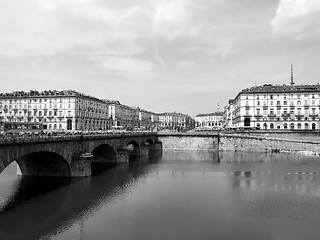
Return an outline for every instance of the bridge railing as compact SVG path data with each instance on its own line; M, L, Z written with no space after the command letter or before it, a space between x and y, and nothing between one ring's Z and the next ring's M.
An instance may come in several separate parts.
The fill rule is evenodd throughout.
M115 136L122 137L136 135L156 134L156 132L148 131L125 131L119 132L121 131L115 132L91 132L85 131L87 132L48 132L30 133L26 133L22 134L16 133L5 134L5 133L0 134L0 144L16 143L33 142L58 141L56 140L76 140L96 138L115 137Z

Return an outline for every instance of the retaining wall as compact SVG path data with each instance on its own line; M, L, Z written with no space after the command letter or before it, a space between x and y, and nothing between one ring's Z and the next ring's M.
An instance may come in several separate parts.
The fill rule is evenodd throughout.
M175 135L171 135L159 136L158 140L162 142L163 151L164 150L177 150L181 151L186 150L207 151L212 151L218 149L218 138L216 134L216 136L210 135L211 136L191 135L182 135L179 134Z
M163 145L163 150L175 150L182 151L186 150L207 151L240 151L263 152L296 152L303 151L316 153L320 153L320 141L308 140L308 138L295 140L293 136L272 137L272 134L267 137L236 134L217 134L211 134L204 135L186 134L180 134L160 135L158 136Z

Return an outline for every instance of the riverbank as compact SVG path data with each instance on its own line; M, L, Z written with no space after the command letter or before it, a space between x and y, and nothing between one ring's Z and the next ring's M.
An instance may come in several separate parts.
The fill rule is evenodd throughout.
M320 136L315 133L291 133L249 132L244 133L224 132L190 132L184 133L169 132L158 134L159 140L162 142L164 150L179 150L183 151L187 150L204 151L236 151L259 152L271 152L294 153L309 155L320 155Z

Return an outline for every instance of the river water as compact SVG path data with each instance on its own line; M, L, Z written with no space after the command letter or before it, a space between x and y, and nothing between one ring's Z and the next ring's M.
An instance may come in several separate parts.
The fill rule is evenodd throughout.
M80 239L126 239L153 240L173 239L177 240L196 239L238 240L242 239L299 240L320 239L320 158L300 155L232 152L218 154L210 152L189 152L166 152L148 157L143 157L127 164L122 164L107 170L97 176L76 179L24 177L14 175L14 166L10 166L0 176L0 240L31 239L57 239L61 240Z

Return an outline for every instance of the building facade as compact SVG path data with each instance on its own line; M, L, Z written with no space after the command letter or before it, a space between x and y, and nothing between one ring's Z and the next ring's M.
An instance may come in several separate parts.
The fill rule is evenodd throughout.
M121 104L119 101L115 100L103 100L107 106L108 110L108 127L109 129L118 127L119 128L127 129L129 130L133 129L135 125L137 122L137 117L135 109L126 105Z
M196 130L200 131L215 130L219 130L223 128L224 126L224 112L213 112L215 113L199 114L195 117L196 125Z
M0 122L26 122L33 123L37 122L43 124L43 129L48 130L103 130L107 128L107 107L104 102L96 98L71 90L66 90L62 91L30 91L28 92L18 91L11 93L0 93Z
M137 117L137 125L134 127L144 130L153 130L158 128L159 122L159 118L158 114L148 111L138 108L140 107L135 107L135 109Z
M311 129L320 129L320 123L319 119L320 111L320 85L295 85L292 80L290 85L276 85L266 84L262 86L257 86L242 90L235 98L233 103L232 124L234 128L245 128L268 129L302 129L306 130Z
M233 127L233 113L234 101L235 100L231 99L227 102L229 103L225 106L224 117L224 128L227 129L232 129Z
M168 129L176 131L183 131L193 129L195 126L195 121L189 116L185 114L173 112L165 112L167 113L163 113L159 114L159 127L162 129Z

